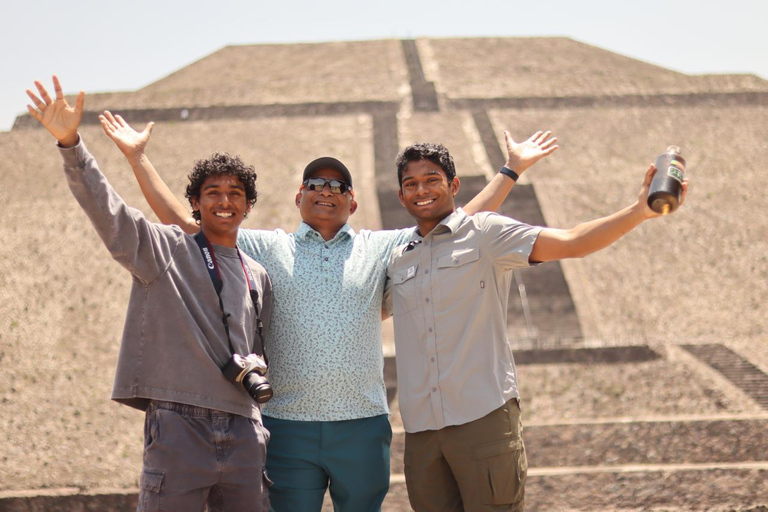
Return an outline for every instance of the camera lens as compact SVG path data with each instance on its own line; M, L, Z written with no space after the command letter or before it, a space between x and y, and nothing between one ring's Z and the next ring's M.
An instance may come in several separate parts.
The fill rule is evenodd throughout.
M248 393L259 403L264 403L272 399L273 393L271 386L265 377L261 376L258 372L252 371L244 376L242 382Z

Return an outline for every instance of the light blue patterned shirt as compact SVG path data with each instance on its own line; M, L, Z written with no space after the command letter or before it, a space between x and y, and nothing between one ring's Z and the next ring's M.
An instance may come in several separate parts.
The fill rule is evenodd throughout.
M243 251L266 268L273 285L273 309L270 331L266 341L266 350L269 360L268 378L274 390L274 397L262 408L265 415L281 419L309 421L334 421L364 418L389 413L383 379L383 361L381 331L381 312L387 265L392 248L412 239L415 230L374 231L362 230L358 234L346 223L332 240L325 241L319 233L302 222L295 233L241 229L237 243Z

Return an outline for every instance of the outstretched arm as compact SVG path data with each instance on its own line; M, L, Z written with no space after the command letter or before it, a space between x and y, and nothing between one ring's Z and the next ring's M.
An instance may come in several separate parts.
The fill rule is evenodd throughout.
M28 106L29 113L36 119L58 140L64 168L70 190L88 217L113 258L144 283L152 282L170 263L175 248L182 238L178 230L163 229L159 226L148 221L141 212L129 207L113 189L79 136L77 131L83 115L84 93L80 91L74 108L70 107L64 98L58 78L53 76L56 100L52 100L40 82L35 82L40 98L30 90L26 92L36 107Z
M556 136L551 138L551 131L539 131L535 133L527 140L521 143L515 142L508 131L504 131L508 156L505 167L511 170L519 176L539 160L551 154L558 149ZM482 191L462 208L469 215L482 211L497 211L515 184L515 180L505 174L499 173L490 181Z
M129 162L142 192L153 211L164 224L176 224L189 234L194 234L199 231L199 227L189 213L179 201L159 175L145 153L146 147L150 138L154 123L150 122L142 132L138 132L129 126L120 115L113 116L108 110L98 117L104 131L113 141Z
M572 258L579 258L593 253L610 245L646 220L661 216L648 207L647 200L651 181L656 171L656 167L652 163L647 171L637 202L611 215L580 224L569 230L546 228L542 230L535 243L529 259L532 263ZM687 178L682 184L683 188L680 204L684 201L688 186Z

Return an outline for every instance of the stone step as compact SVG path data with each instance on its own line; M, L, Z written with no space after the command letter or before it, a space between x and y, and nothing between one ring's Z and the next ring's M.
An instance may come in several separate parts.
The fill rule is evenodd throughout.
M549 473L534 469L529 470L526 486L525 511L537 511L573 510L594 512L624 510L655 510L676 511L705 510L737 510L766 511L768 504L768 463L758 465L684 466L629 467L602 468L598 471L584 472L575 468L571 472ZM394 475L389 492L382 508L382 512L402 512L410 510L405 483L400 475ZM331 512L331 508L324 508L322 512Z
M526 484L526 511L581 510L593 512L622 509L679 511L698 510L745 510L766 512L768 505L768 463L744 463L740 464L726 464L623 466L582 468L530 468ZM108 490L85 492L73 489L0 492L0 512L71 512L94 511L131 512L136 511L138 489ZM403 512L411 510L403 475L393 474L390 489L382 508L382 512ZM333 507L327 494L322 512L331 512Z
M553 425L524 425L524 438L530 468L584 467L610 465L717 464L763 462L768 463L768 417L751 417L742 419L684 421L684 420L598 422L579 424ZM401 431L395 431L391 447L391 467L393 473L402 473L405 434Z
M48 489L29 491L12 491L0 492L0 512L94 512L99 511L122 512L135 512L138 504L138 489L105 490L90 492L84 492L76 488L65 488L63 489Z
M756 366L722 344L703 344L701 345L682 345L683 348L708 365L719 372L748 395L764 409L768 409L768 376Z
M739 464L660 465L608 466L585 468L530 468L526 484L526 511L583 510L592 512L612 511L620 509L681 511L696 510L745 510L765 512L768 508L768 463L743 463ZM136 510L138 489L108 490L85 492L75 489L51 489L47 490L0 492L0 512L72 512L93 511L132 512ZM403 474L393 474L389 491L382 508L382 512L403 512L411 510ZM330 512L334 509L327 494L322 511Z
M638 363L656 360L661 357L658 353L646 345L632 345L628 346L587 347L579 348L539 349L514 349L514 357L516 365L551 364L615 364Z

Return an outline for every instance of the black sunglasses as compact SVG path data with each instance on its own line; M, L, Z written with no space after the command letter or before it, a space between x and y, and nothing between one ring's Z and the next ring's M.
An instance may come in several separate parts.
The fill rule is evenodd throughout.
M353 188L344 182L336 179L314 178L309 178L302 183L311 191L322 191L327 183L328 184L332 193L337 194L342 194Z

